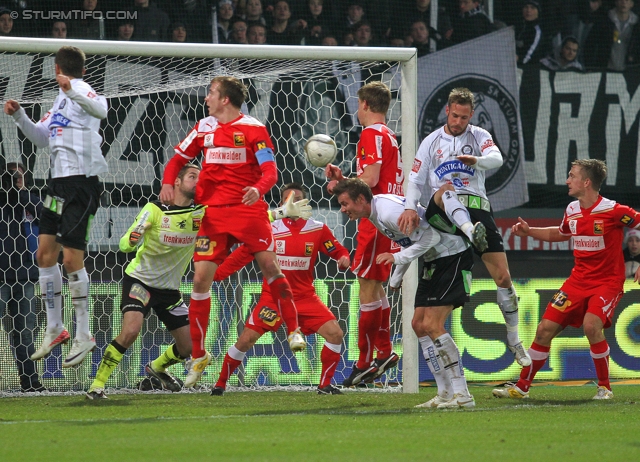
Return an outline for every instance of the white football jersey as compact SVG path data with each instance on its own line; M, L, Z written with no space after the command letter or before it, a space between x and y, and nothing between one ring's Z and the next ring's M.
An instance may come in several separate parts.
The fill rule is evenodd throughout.
M59 94L52 107L34 127L38 138L47 136L51 159L50 158L51 177L55 178L82 175L89 177L94 176L107 172L107 163L101 151L100 119L90 114L76 101L77 97L67 95L60 89ZM97 107L106 117L107 107L107 102L105 98L96 94L92 87L81 79L71 79L71 86L74 94L88 98L90 104ZM28 126L31 122L26 116L15 120L19 127L28 135L31 131Z
M451 184L458 194L470 194L479 196L487 199L485 184L485 169L502 166L502 157L489 132L479 127L469 124L466 131L460 135L455 137L446 133L444 126L433 132L422 141L415 157L409 180L418 186L421 192L423 202L426 203L439 188L446 184ZM478 163L472 167L464 164L455 158L460 155L472 155L479 158ZM490 164L483 163L482 159L493 153Z

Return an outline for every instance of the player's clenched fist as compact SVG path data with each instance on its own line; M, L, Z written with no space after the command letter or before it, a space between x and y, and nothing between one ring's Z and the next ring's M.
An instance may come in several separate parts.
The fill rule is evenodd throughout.
M344 256L337 260L338 267L343 270L349 268L350 264L350 259L348 256Z
M5 103L4 108L4 113L11 116L12 115L19 110L21 106L20 105L17 101L13 100L9 100Z
M172 205L174 201L174 189L172 185L168 184L163 184L160 191L159 198L162 203L168 205Z
M71 81L68 76L62 74L58 74L57 76L56 74L56 80L59 86L65 93L69 91L71 88Z
M389 253L382 253L376 257L376 263L381 264L393 264L394 262L394 258L393 254Z

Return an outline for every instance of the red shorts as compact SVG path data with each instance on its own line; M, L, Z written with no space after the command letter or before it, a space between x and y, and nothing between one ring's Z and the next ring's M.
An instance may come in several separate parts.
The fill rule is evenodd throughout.
M585 287L569 278L554 296L547 306L543 318L558 323L563 327L570 326L578 328L582 326L585 314L592 313L601 319L605 329L610 326L614 311L623 293L623 285L615 283L604 284L593 287Z
M352 272L358 276L366 279L384 282L388 280L391 272L392 265L382 264L377 264L375 261L376 256L383 253L394 253L399 251L400 247L386 236L379 232L371 222L365 218L359 220L358 231L356 238L356 248L354 257L351 268Z
M333 314L326 305L324 305L316 295L295 302L298 313L298 320L301 331L305 335L309 335L315 333L326 323L336 319ZM277 331L283 321L278 310L272 299L270 294L264 294L255 306L246 322L245 327L249 328L261 334L272 331Z
M244 243L251 254L262 251L274 251L274 243L271 226L267 212L268 208L264 201L260 201L250 206L241 204L227 207L208 206L197 235L194 257L194 261L211 261L219 265L229 255L231 247L237 243Z

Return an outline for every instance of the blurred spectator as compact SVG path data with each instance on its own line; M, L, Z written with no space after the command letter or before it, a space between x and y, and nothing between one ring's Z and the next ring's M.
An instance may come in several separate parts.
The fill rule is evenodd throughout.
M134 20L128 19L124 19L117 22L116 36L114 40L123 41L131 41L135 30Z
M628 52L627 57L627 62L628 66L636 66L640 65L640 24L636 24L633 29L629 44Z
M12 11L3 7L0 7L0 36L15 36L15 33L13 31L14 22L11 16Z
M138 41L159 41L163 42L168 40L168 33L170 22L169 16L162 10L157 7L155 3L150 3L150 0L134 0L135 8L137 15L135 26L135 32L134 39Z
M217 13L217 23L218 43L227 43L230 41L231 25L236 19L234 16L234 9L232 0L221 0L218 2Z
M329 32L331 23L327 14L323 14L323 8L324 0L307 0L307 9L303 15L301 21L305 21L301 28L301 30L305 37L305 45L319 45L322 37Z
M69 36L73 38L88 39L98 40L99 39L105 39L105 28L104 19L101 21L92 17L88 17L85 19L72 19L69 23ZM98 8L98 0L83 0L78 9L85 11L100 11Z
M0 190L0 211L2 216L0 222L0 278L0 315L3 319L4 328L8 334L15 356L22 392L38 392L46 390L40 382L35 364L30 358L35 351L33 340L36 324L36 304L35 285L38 280L38 270L34 256L37 249L38 220L42 207L40 199L25 188L24 179L25 169L23 165L15 162L6 164L6 171L2 172L2 186ZM4 317L5 311L8 316Z
M346 3L347 9L346 16L346 20L342 23L345 30L352 30L352 28L366 17L364 6L364 2L361 0L348 0Z
M412 4L408 6L401 11L401 20L396 22L396 30L392 31L392 35L396 37L404 36L414 22L422 20L429 29L431 26L431 0L411 0ZM453 31L450 17L444 6L444 1L438 1L438 10L437 29L440 34L448 40L450 38ZM433 33L433 30L428 31Z
M52 23L51 33L51 37L53 38L66 39L67 37L67 24L63 21L56 21Z
M372 28L370 22L366 20L362 20L353 26L353 32L354 42L355 46L362 47L367 47L374 46L374 40Z
M261 0L247 0L245 10L244 18L248 25L255 22L262 24L266 27L267 22L263 15L263 4Z
M179 22L183 24L187 32L189 42L208 43L212 43L212 5L216 4L215 0L166 0L161 5L162 9L169 15L171 21L175 23Z
M234 22L231 27L231 34L230 39L231 39L230 43L241 44L248 44L247 33L247 29L248 29L246 21L240 19Z
M352 29L348 29L344 31L342 38L342 45L345 46L355 46L354 33Z
M291 10L288 0L279 0L275 2L273 12L273 22L269 30L269 44L276 45L299 45L301 42L300 24L296 21L291 21Z
M538 1L534 0L525 0L522 9L522 22L516 29L516 53L518 64L539 64L540 59L548 52L548 48L545 35L540 24L539 16L540 14L540 5Z
M430 53L429 29L426 23L422 19L418 19L411 24L409 28L408 45L416 48L418 52L417 56L420 57Z
M579 44L576 38L572 36L567 36L562 42L560 47L554 53L547 56L540 61L543 66L550 70L556 71L561 70L578 70L582 71L583 67L577 59L579 48Z
M263 44L267 43L267 31L266 27L262 24L258 23L254 23L249 26L247 33L247 39L248 43L254 45L259 44Z
M635 27L638 21L638 16L630 10L634 4L632 0L616 0L614 8L608 11L606 19L595 23L585 43L585 67L590 68L606 68L610 70L623 71L626 67L628 50Z
M626 278L633 278L636 271L640 265L640 231L635 229L631 229L627 232L626 241L627 246L623 252L626 270L625 268Z
M459 13L451 15L451 21L453 30L450 37L451 42L455 44L470 40L491 32L495 29L490 19L486 14L478 0L459 0Z
M586 44L586 40L590 33L595 23L603 22L607 20L607 11L603 4L603 0L582 0L579 11L579 21L571 34L577 38L579 45L579 51L578 60L583 63L587 62L584 56L584 52Z
M180 22L175 22L170 26L171 34L171 42L180 42L182 43L187 42L187 30L184 24Z
M338 46L339 44L337 38L333 35L326 35L322 37L321 44L323 46Z

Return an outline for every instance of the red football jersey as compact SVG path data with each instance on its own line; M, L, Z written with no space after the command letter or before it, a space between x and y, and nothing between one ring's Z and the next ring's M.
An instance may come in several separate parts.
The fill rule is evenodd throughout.
M196 203L206 205L235 205L241 203L245 187L255 185L263 176L255 153L261 149L268 148L273 149L273 145L265 126L255 118L247 115L240 115L236 120L223 125L214 116L202 119L182 142L175 149L176 153L193 160L201 151L204 156L195 198Z
M356 167L358 176L362 175L365 167L377 163L381 164L379 179L378 184L371 188L374 195L381 194L390 194L403 195L403 188L404 174L402 160L399 151L398 143L394 133L384 124L380 123L368 126L363 129L357 146Z
M588 209L581 208L578 200L570 203L566 209L562 222L559 228L560 234L572 236L574 258L575 264L570 276L586 286L601 285L610 281L622 284L625 278L625 270L622 246L625 226L636 228L640 227L640 218L637 211L632 208L600 196L594 205Z
M272 228L275 244L275 250L280 267L290 284L294 300L302 300L315 294L313 283L315 276L315 265L319 251L336 260L344 256L349 256L349 252L335 237L325 224L311 219L307 220L300 219L296 220L286 218L272 223ZM243 267L253 259L244 246L240 246L217 269L214 280L218 281L224 279L239 269ZM270 289L265 280L262 287L263 294L270 294Z

